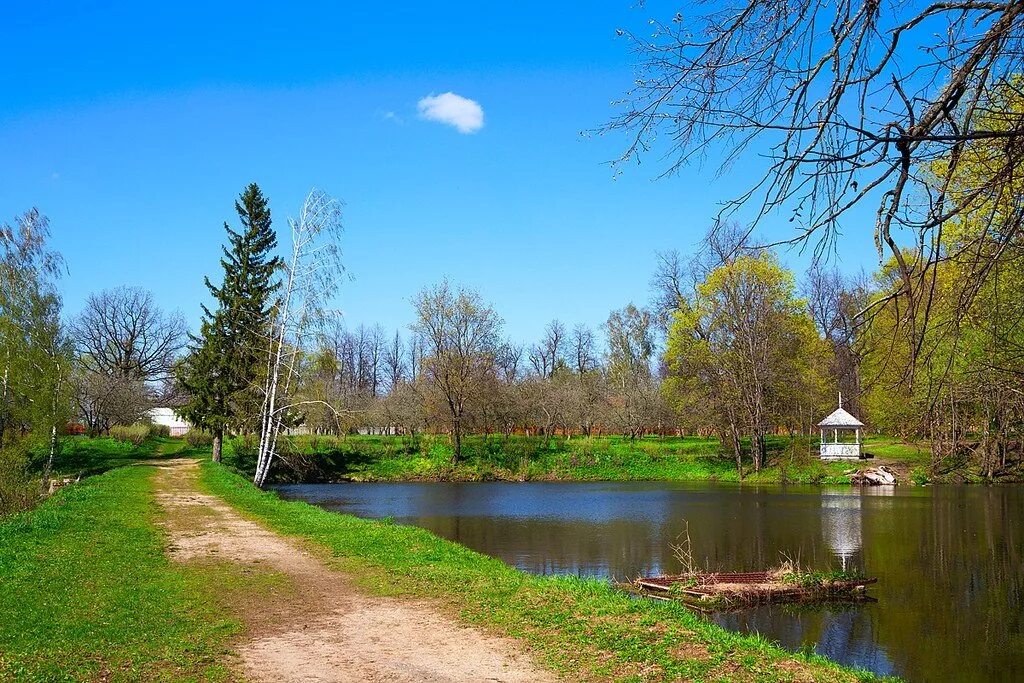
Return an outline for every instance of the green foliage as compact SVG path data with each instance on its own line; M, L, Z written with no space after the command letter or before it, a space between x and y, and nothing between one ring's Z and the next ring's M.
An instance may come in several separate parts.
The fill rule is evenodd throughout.
M760 638L729 632L676 604L633 599L602 581L572 577L532 576L421 529L341 515L300 502L285 502L272 493L264 493L218 464L203 463L202 483L234 506L281 533L305 538L324 546L359 578L363 587L379 593L431 599L450 607L463 619L527 641L546 664L571 677L593 677L624 680L638 670L663 680L714 680L737 678L771 681L789 679L796 666L818 681L874 680L870 673L848 670L811 653L790 654Z
M192 428L183 437L185 443L191 448L209 447L213 442L213 436L210 432L200 429Z
M829 353L802 301L796 298L793 274L780 266L773 254L741 255L711 271L697 287L692 300L681 304L670 329L664 359L669 371L662 390L677 412L691 417L697 427L715 426L732 439L733 450L739 451L739 436L745 432L754 439L755 470L764 465L764 437L772 428L785 425L806 426L808 417L819 411L826 382L824 371Z
M1011 129L1024 111L1020 75L991 87L977 113L977 138L958 146L955 156L930 161L922 170L942 199L943 212L957 207L942 224L938 240L924 252L915 248L898 252L876 272L872 313L858 340L864 352L864 380L868 390L866 401L872 421L887 432L910 438L928 438L932 443L929 471L917 473L918 480L941 478L968 459L988 478L1012 474L1014 459L1019 467L1022 454L1009 452L1024 434L1024 402L1018 389L1024 364L1024 256L1020 227L1022 179L1011 167L1019 163L1001 135Z
M40 498L40 485L38 480L32 477L30 469L30 455L26 447L26 442L22 440L0 449L0 518L30 508Z
M301 436L284 439L278 444L288 453L275 474L275 482L356 480L369 481L441 480L445 481L526 480L626 481L631 480L689 481L739 481L735 465L716 438L692 437L647 437L636 440L621 436L578 437L496 436L464 436L462 460L452 463L453 447L449 436L424 434L413 437L369 435L350 435L345 437ZM766 439L770 462L780 463L744 477L747 483L848 483L845 463L823 463L816 457L796 456L792 453L807 453L808 441L771 436ZM255 437L232 438L226 447L224 463L250 476L255 466Z
M266 364L264 337L273 315L273 294L279 285L275 277L281 259L272 255L277 243L268 202L254 182L245 188L235 206L243 229L235 231L225 223L229 246L223 248L223 279L219 287L206 278L206 284L218 305L213 311L203 306L204 315L199 337L194 339L189 353L177 370L178 381L189 392L190 400L181 412L194 425L217 432L222 431L226 425L253 426L260 401L251 388L258 385Z
M46 438L63 428L71 414L71 343L62 330L60 315L62 304L56 285L62 266L61 256L48 248L49 227L47 219L34 209L18 218L14 226L6 224L0 225L0 361L0 447L29 433L35 439Z
M230 676L223 662L230 638L240 626L214 608L215 575L208 569L191 569L172 562L164 555L164 535L154 519L155 507L150 484L151 468L129 466L63 489L37 509L0 523L0 672L1 680L35 681L220 680Z
M923 467L916 467L911 470L910 477L912 482L917 485L925 485L931 482L930 481L927 468Z
M829 569L831 570L807 571L795 571L784 573L781 578L783 583L795 584L805 588L827 588L833 582L858 581L867 578L863 571L853 570Z
M171 438L170 426L161 424L151 424L149 427L149 432L151 436L165 438Z

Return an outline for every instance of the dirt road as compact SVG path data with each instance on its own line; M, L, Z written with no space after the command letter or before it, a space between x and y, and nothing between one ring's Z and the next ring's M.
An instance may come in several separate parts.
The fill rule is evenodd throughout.
M236 649L242 674L248 681L482 681L529 682L555 680L554 676L537 665L520 643L463 626L427 603L369 596L358 590L351 579L293 541L280 536L238 514L222 500L197 490L198 462L181 458L163 463L156 474L157 497L169 537L168 551L174 560L186 563L227 562L239 565L242 571L274 574L283 585L277 590L264 590L234 598L230 603L246 627Z

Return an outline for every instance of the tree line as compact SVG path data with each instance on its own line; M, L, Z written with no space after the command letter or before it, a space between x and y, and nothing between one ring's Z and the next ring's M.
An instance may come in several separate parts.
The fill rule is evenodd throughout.
M649 152L658 154L672 172L713 152L730 172L747 152L759 158L742 188L722 207L716 231L745 211L750 233L764 220L786 217L794 230L783 242L823 255L833 251L842 229L873 243L880 263L875 275L842 286L844 307L815 320L833 345L838 336L856 340L840 345L838 364L856 367L857 395L870 419L882 429L931 441L933 471L975 464L990 478L1005 470L1021 453L1020 303L1017 287L1024 223L1020 170L1024 161L1024 7L1019 1L899 4L798 1L782 7L742 0L735 3L686 9L638 34L621 31L636 54L636 77L615 118L601 131L627 134L619 165ZM857 205L873 210L873 225L853 216Z
M716 435L740 471L769 464L768 436L779 433L810 436L841 390L848 407L877 430L933 444L933 470L975 463L991 478L1020 461L1024 404L1019 379L1024 373L1024 297L1018 252L1003 253L963 314L962 270L953 256L924 280L933 290L929 326L913 331L905 324L899 267L889 260L872 275L847 276L818 264L799 277L782 265L774 251L753 241L747 229L716 227L692 259L669 251L657 255L650 303L615 308L598 328L552 320L537 341L525 344L506 337L500 314L473 289L443 280L413 296L409 328L385 332L379 325L348 328L330 307L342 269L337 250L341 220L337 202L321 192L310 193L298 218L289 222L290 246L280 247L266 198L254 183L236 201L237 229L227 223L219 277L206 278L212 305L203 306L200 328L192 335L180 314L164 312L145 289L124 286L89 295L80 314L63 322L56 282L63 269L61 258L47 247L47 221L33 210L3 229L2 376L0 445L8 461L4 476L24 482L32 470L48 475L65 429L78 423L94 435L144 420L150 407L170 404L197 427L212 434L214 458L220 458L225 434L254 434L260 438L256 482L265 482L283 434L298 432L408 434L449 433L458 459L464 434L534 434L545 438L617 433L634 439L650 434ZM978 218L950 221L945 239L975 242L990 223Z

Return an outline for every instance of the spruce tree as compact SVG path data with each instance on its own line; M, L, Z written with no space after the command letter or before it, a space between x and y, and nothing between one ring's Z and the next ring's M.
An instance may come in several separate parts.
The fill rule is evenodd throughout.
M189 395L189 401L178 412L195 427L206 429L213 433L213 461L220 462L224 428L233 420L228 404L232 389L229 365L225 360L224 349L223 317L218 313L210 314L206 310L206 317L201 324L200 335L193 338L190 352L177 368L177 380Z
M203 305L203 321L200 336L194 340L193 348L179 375L180 383L190 392L191 400L181 413L194 424L212 430L214 437L214 458L219 459L223 433L226 428L243 430L253 425L260 405L257 387L267 364L268 332L274 312L274 294L279 285L274 275L282 262L273 253L277 244L267 200L254 182L244 189L235 205L242 226L237 231L224 224L228 239L220 262L223 270L223 282L217 287L206 277L206 283L216 303L215 311Z

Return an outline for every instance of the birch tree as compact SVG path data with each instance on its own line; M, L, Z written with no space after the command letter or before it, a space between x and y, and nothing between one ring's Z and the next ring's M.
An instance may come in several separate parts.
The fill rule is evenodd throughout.
M46 444L47 455L42 465L42 480L45 487L58 450L58 431L68 420L71 412L70 383L72 349L60 321L61 301L56 289L56 279L62 271L63 263L59 255L48 247L48 221L34 209L19 217L14 226L0 225L0 358L2 362L2 382L0 386L0 448L7 446L9 441L29 439ZM11 506L4 501L12 499L4 481L10 481L9 472L0 472L0 513ZM2 458L5 463L18 467L26 464L22 458Z
M341 262L339 245L342 228L341 202L314 188L305 199L298 219L290 219L291 252L285 261L283 281L269 344L267 376L260 418L260 437L254 483L261 487L265 484L276 453L279 436L287 414L311 402L293 400L293 393L298 381L299 362L306 348L329 314L328 304L337 291L344 269Z

